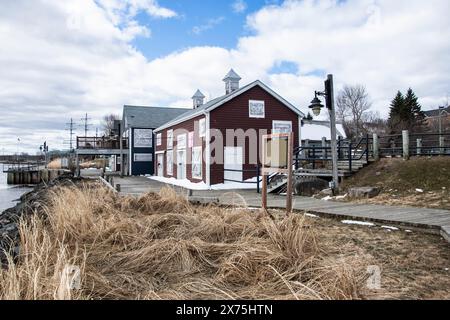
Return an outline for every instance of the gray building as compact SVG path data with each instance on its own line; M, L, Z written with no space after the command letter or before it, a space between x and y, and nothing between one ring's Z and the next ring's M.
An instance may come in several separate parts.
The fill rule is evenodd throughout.
M155 145L153 130L179 116L187 112L191 109L181 108L155 107L135 106L125 105L123 109L122 124L122 137L127 140L128 152L124 159L124 173L128 175L154 175ZM115 163L120 167L120 160Z

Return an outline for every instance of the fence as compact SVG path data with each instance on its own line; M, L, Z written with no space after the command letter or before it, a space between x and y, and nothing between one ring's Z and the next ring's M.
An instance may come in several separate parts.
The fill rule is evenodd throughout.
M438 134L440 133L410 133L404 130L402 134L388 135L379 137L379 155L382 157L401 157L408 158L411 156L450 156L450 134L446 133Z

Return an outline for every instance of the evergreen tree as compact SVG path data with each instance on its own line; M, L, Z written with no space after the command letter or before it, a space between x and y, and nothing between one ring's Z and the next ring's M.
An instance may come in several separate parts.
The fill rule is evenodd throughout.
M403 130L408 130L411 132L415 132L420 130L424 122L425 116L424 112L422 110L417 97L411 88L409 88L405 97L399 90L396 96L391 103L389 118L389 124L392 133L399 133Z
M405 109L405 99L403 95L399 90L397 94L395 97L392 101L390 107L389 120L388 120L390 128L393 133L403 129L398 126L403 126L402 123L404 119L406 114Z
M313 120L313 118L311 114L310 113L309 111L307 115L305 118L307 120Z
M421 110L421 106L418 101L417 97L411 88L409 88L406 95L404 100L407 113L408 113L408 128L411 132L420 130L420 129L423 124L425 119L425 113Z

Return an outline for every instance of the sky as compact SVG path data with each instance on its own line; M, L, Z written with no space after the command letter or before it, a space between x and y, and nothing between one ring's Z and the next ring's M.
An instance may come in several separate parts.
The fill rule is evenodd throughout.
M260 79L305 113L314 91L322 89L324 79L328 73L334 74L336 91L346 85L365 85L372 101L372 109L387 117L390 102L398 90L405 91L412 86L425 111L445 104L450 91L450 2L446 0L304 0L300 1L288 0L76 0L0 0L0 153L24 152L35 153L45 140L52 149L68 148L69 133L65 130L71 118L77 123L76 133L81 135L83 131L81 118L88 112L90 120L90 135L95 135L96 128L101 129L101 117L110 113L121 114L123 104L176 107L192 107L191 97L198 88L210 99L224 94L223 77L231 67L242 77L241 85Z

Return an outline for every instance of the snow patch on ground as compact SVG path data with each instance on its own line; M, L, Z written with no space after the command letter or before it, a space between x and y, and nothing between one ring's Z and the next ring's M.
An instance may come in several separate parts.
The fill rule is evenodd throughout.
M256 189L256 177L245 181L245 183L227 183L212 185L210 189L204 182L195 183L185 179L182 180L174 178L170 178L155 176L151 176L153 177L148 177L149 179L181 187L192 190L226 190L249 189Z
M381 228L387 229L391 231L398 231L399 229L399 228L391 226L381 226Z
M416 189L416 192L420 193L424 193L424 190L422 189Z
M375 224L368 222L357 221L349 220L344 220L340 222L343 222L341 223L353 225L369 226L372 227L370 226L375 226Z
M329 196L327 196L321 199L323 201L329 201L333 199L333 197Z
M318 216L313 214L305 213L305 216L315 218L321 218Z

